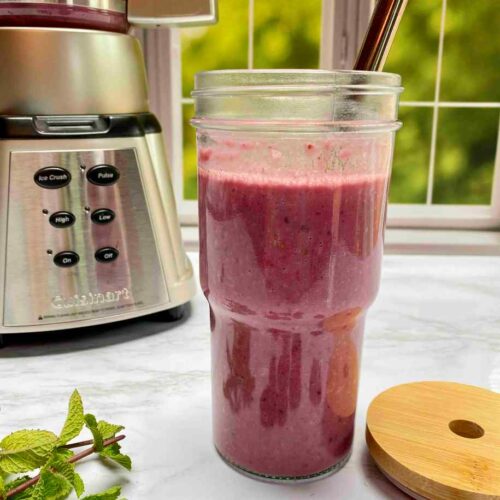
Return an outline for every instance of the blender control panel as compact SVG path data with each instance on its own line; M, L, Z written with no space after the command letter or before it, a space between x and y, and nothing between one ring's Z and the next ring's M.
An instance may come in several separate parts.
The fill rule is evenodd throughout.
M11 153L7 245L6 288L8 292L4 309L4 325L9 326L24 326L40 324L68 322L121 314L139 309L156 307L168 302L168 294L158 254L145 192L135 149L51 152L15 152Z

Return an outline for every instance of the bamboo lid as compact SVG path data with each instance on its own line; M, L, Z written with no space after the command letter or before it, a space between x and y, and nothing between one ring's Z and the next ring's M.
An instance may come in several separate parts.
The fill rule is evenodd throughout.
M378 395L372 402L368 410L366 436L368 447L374 460L383 473L399 487L414 498L443 499L478 499L485 500L500 499L500 394L478 387L446 382L419 382L394 387Z

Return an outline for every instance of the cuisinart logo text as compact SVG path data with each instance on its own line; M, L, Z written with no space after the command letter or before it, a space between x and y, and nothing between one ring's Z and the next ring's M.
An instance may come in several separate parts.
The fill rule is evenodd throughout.
M58 309L65 309L86 306L92 306L109 303L118 302L122 300L128 300L131 296L131 292L126 288L119 290L95 293L91 292L82 295L76 294L67 298L58 295L53 298L51 302L53 308Z

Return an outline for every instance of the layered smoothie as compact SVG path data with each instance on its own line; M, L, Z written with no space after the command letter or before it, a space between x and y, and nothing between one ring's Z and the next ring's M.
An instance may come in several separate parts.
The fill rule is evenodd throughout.
M215 444L220 454L230 463L246 471L270 478L306 478L333 470L347 459L352 446L361 347L366 310L375 298L379 284L391 143L386 136L370 135L363 137L298 137L277 141L254 138L242 140L235 134L218 132L199 136L199 181L201 284L211 309L214 431Z

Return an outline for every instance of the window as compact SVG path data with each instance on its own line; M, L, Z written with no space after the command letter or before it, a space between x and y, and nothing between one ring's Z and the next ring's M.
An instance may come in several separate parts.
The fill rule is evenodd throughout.
M498 67L498 55L500 51L500 38L490 35L497 32L500 19L500 0L422 0L409 3L385 68L401 74L405 88L399 114L404 125L397 137L390 197L391 204L389 215L398 226L434 226L447 227L488 228L500 226L500 177L499 125L500 93Z
M187 212L183 216L188 218L196 199L197 188L196 179L196 155L195 132L188 122L193 115L193 102L190 97L195 73L202 70L233 68L318 68L319 62L322 1L318 0L272 0L219 0L219 21L217 25L207 27L184 29L180 31L182 79L183 145L183 183L182 196L184 200L183 207Z
M500 227L500 167L499 128L500 88L498 84L498 55L500 51L500 38L496 36L500 14L500 0L410 0L385 69L402 74L405 90L399 114L404 125L398 134L390 197L388 225L395 227L490 229ZM168 65L170 100L160 108L168 108L168 116L160 113L163 123L173 124L167 133L170 144L176 191L182 222L196 223L196 156L194 131L188 123L194 111L190 95L194 74L201 69L244 68L316 67L335 68L350 67L363 36L375 0L245 0L219 0L219 22L216 26L168 31L163 45L159 43L154 58L155 44L149 43L148 57ZM146 43L160 34L147 34ZM154 76L158 80L158 69L154 68Z

